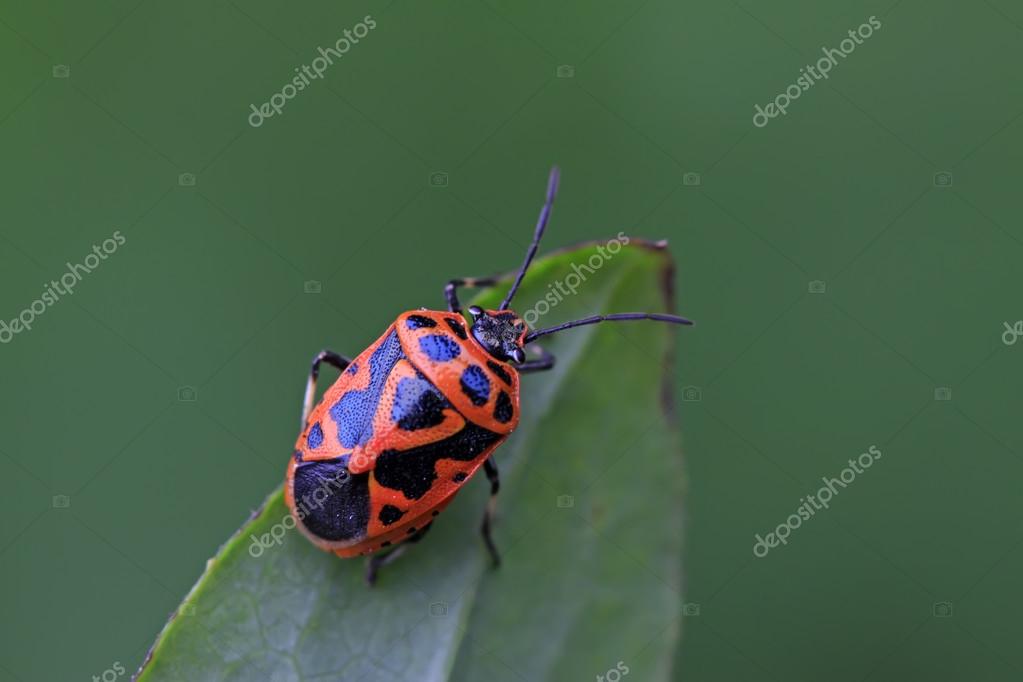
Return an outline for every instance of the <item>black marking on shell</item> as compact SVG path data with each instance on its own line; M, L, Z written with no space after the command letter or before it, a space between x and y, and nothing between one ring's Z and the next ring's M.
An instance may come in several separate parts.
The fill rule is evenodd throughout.
M462 340L467 340L467 332L464 325L459 321L453 318L444 318L450 329Z
M420 374L415 378L402 378L396 387L392 409L392 418L402 430L411 431L437 426L444 421L444 409L450 407L450 403L433 384Z
M512 380L510 375L504 366L492 360L488 360L487 365L490 370L503 381L506 385L511 386Z
M408 316L406 319L406 325L408 329L427 328L432 328L437 326L435 320L425 316L413 314Z
M377 457L373 474L377 482L385 487L401 491L407 499L418 500L429 491L437 477L436 464L440 459L450 459L458 461L471 461L496 442L504 437L470 422L461 431L442 440L404 450L389 449L382 452Z
M514 409L510 397L507 392L501 390L497 398L493 414L494 419L501 423L506 423L510 421L514 415Z
M378 515L378 519L385 527L393 524L402 518L406 512L395 506L394 505L386 504L381 509Z
M367 473L349 474L344 458L337 458L332 460L302 463L295 467L293 486L293 496L296 509L302 517L301 523L314 535L325 540L342 541L364 537L370 514L370 503Z

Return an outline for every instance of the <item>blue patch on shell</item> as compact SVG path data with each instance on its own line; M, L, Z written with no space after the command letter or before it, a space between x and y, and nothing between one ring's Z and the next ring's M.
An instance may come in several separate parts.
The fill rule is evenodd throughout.
M459 345L449 337L443 334L429 334L431 335L422 336L419 340L420 349L432 360L439 362L444 362L452 360L460 355L461 349Z
M427 380L420 375L414 378L408 377L400 379L395 391L391 414L392 420L403 430L411 431L436 426L444 421L444 409L450 405L440 392Z
M388 376L396 362L404 357L396 332L392 332L370 357L370 376L369 385L364 389L347 391L330 409L330 416L337 423L339 444L347 450L367 443L373 433L372 421Z
M324 437L321 424L318 422L313 425L308 434L307 439L307 444L310 449L316 449L322 444Z
M463 371L460 379L460 383L462 390L470 399L474 405L479 406L486 404L489 398L490 388L490 382L482 368L477 365L471 365Z

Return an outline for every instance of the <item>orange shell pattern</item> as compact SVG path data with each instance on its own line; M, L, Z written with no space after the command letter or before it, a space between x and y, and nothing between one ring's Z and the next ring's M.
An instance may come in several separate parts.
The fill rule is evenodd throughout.
M403 312L381 337L349 364L310 414L288 466L285 497L299 528L319 547L345 557L366 554L403 541L430 522L517 425L519 418L519 375L511 365L494 359L468 335L464 318L455 313L421 310Z

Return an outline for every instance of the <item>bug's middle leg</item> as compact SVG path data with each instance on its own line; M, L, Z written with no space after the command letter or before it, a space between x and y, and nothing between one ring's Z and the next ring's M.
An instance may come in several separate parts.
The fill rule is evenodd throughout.
M490 497L485 510L481 525L481 531L484 541L493 561L494 567L499 566L501 561L500 556L492 537L491 530L492 522L495 515L497 495L500 488L499 472L491 456L490 457L484 461L485 473L491 485Z
M406 540L386 554L375 554L368 557L365 575L366 582L371 588L376 582L380 569L385 566L393 562L407 551L409 545L419 542L430 528L432 526L432 522L422 527Z
M445 287L444 291L448 306L450 312L458 313L461 312L461 306L457 294L458 287L483 287L495 285L499 278L498 274L493 276L478 278L458 278L449 281Z
M350 360L330 350L322 350L313 359L304 397L301 425L304 430L308 417L312 409L315 396L320 364L325 362L342 371L350 364Z

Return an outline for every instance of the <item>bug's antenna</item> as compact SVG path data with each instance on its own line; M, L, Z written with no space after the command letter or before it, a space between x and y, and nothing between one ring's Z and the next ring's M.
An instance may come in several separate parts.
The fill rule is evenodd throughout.
M542 336L558 332L566 329L608 321L652 320L685 325L693 325L692 321L678 316L654 313L618 313L605 315L597 315L568 322L552 327L532 331L526 335L524 343L527 344Z
M558 186L559 176L559 168L555 165L550 172L545 202L538 219L533 238L522 266L518 273L512 286L500 306L498 310L506 310L518 288L537 250L547 224Z

